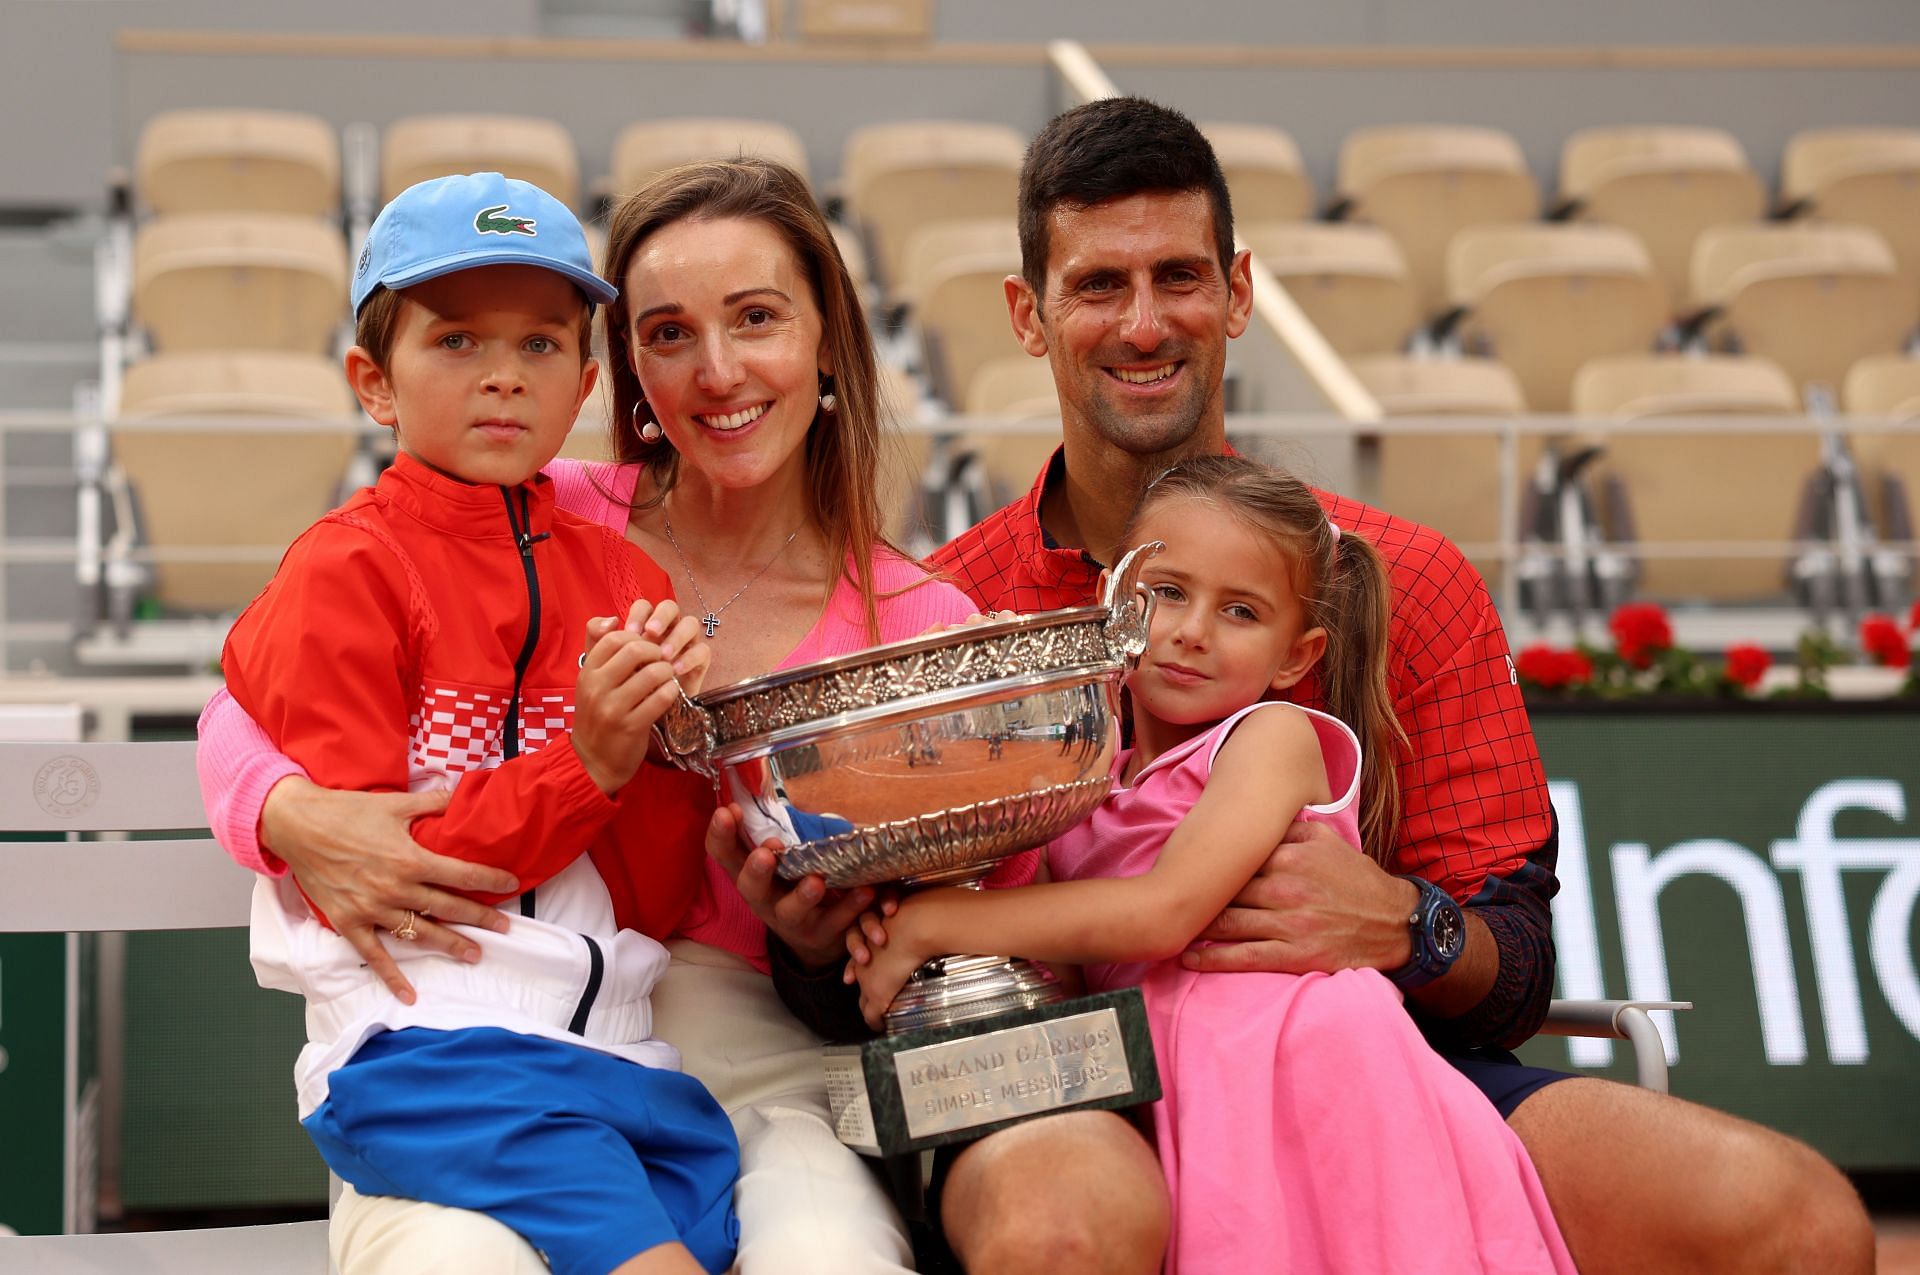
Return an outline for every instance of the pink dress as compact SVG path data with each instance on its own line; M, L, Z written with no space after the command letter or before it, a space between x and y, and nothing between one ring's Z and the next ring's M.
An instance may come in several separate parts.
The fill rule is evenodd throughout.
M1092 990L1138 984L1145 997L1165 1097L1149 1109L1174 1211L1166 1275L1434 1272L1575 1272L1523 1145L1482 1094L1429 1047L1403 1008L1399 992L1376 970L1346 970L1333 974L1199 973L1172 961L1086 967ZM1169 835L1198 799L1220 745L1238 720L1255 711L1307 711L1317 728L1334 802L1302 811L1302 819L1326 822L1356 846L1360 748L1351 730L1330 716L1283 703L1255 705L1156 759L1126 788L1118 784L1129 754L1115 760L1116 787L1091 817L1047 847L1055 879L1136 876L1151 867Z

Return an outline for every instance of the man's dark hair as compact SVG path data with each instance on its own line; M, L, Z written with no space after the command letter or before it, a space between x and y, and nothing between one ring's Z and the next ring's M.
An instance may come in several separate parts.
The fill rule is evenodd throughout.
M1052 211L1061 204L1080 209L1140 193L1206 192L1210 200L1218 258L1224 272L1234 256L1231 206L1226 181L1210 143L1185 114L1140 98L1118 97L1093 101L1057 116L1044 127L1026 151L1019 182L1018 215L1023 275L1038 296L1043 296L1049 248L1048 225Z

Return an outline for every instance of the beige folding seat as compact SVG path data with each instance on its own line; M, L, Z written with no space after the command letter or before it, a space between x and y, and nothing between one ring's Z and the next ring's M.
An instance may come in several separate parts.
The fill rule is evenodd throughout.
M755 156L784 163L806 178L809 172L807 153L798 135L789 126L771 121L724 118L675 118L636 122L623 129L615 140L612 157L612 187L616 197L631 193L668 168L695 161Z
M1349 133L1342 145L1337 172L1337 192L1350 218L1382 226L1396 238L1405 254L1423 313L1435 313L1446 305L1446 251L1455 233L1464 226L1528 220L1539 212L1539 192L1516 139L1501 130L1457 126L1411 125L1368 128Z
M911 377L898 367L884 362L878 366L881 414L880 451L876 468L878 496L885 534L893 543L904 547L927 531L919 495L931 448L931 435L917 428L921 390Z
M1680 420L1656 433L1608 433L1600 439L1603 449L1594 476L1624 496L1599 502L1610 537L1623 549L1632 543L1777 542L1792 540L1804 483L1822 462L1818 433L1689 433ZM1790 416L1799 412L1798 393L1785 371L1767 359L1735 356L1637 355L1597 359L1580 369L1573 387L1573 408L1580 416L1623 420L1711 415ZM1642 558L1637 591L1660 599L1763 602L1786 589L1787 562L1775 557Z
M924 41L932 35L932 0L800 0L797 9L797 27L802 38L810 40L850 40L896 42Z
M1267 125L1215 122L1201 125L1227 180L1235 224L1257 221L1296 221L1313 217L1314 191L1294 139L1282 130Z
M867 126L855 131L846 142L840 175L852 215L868 228L887 287L898 289L905 251L914 231L933 222L993 218L1010 221L1015 217L1018 173L1025 146L1019 134L1002 125L960 122L916 121Z
M1901 274L1883 238L1867 227L1834 224L1777 223L1714 228L1702 234L1696 246L1691 275L1694 306L1718 310L1707 330L1708 341L1772 359L1802 388L1814 382L1837 387L1849 368L1862 357L1899 351L1920 316L1920 284Z
M1584 129L1572 135L1564 145L1561 158L1560 197L1576 219L1622 226L1640 237L1670 298L1686 296L1693 243L1702 231L1715 225L1756 221L1765 211L1765 193L1739 142L1724 130L1698 127L1650 126Z
M389 200L418 182L452 174L493 171L536 185L571 207L578 207L580 192L579 166L572 136L563 125L548 119L513 115L451 114L407 117L387 126L382 142L381 181L383 198Z
M1378 436L1374 504L1394 514L1440 530L1458 544L1496 544L1501 533L1500 435L1489 429L1479 433L1401 434L1384 431ZM1351 359L1350 367L1387 416L1460 416L1509 417L1525 413L1522 387L1510 369L1496 360L1476 358L1439 360L1379 355ZM1529 481L1542 444L1538 435L1521 435L1515 476L1521 488ZM1496 555L1472 552L1469 558L1491 583L1501 579L1501 563Z
M113 430L113 460L128 478L138 500L145 542L155 548L285 546L332 505L356 446L358 410L338 363L318 355L257 351L163 354L132 365L125 374L120 415L127 419L227 416L291 418L316 421L313 431L275 432ZM274 574L275 562L155 564L155 597L165 608L195 612L228 612L245 605Z
M978 368L989 359L1022 353L1011 328L1003 280L1021 271L1017 226L1007 219L932 222L913 233L902 260L899 293L927 337L929 348L937 352L935 385L951 403L960 400Z
M870 289L872 282L871 269L865 246L855 231L840 223L831 223L830 230L843 262L857 289L864 294Z
M1802 131L1789 139L1783 158L1781 181L1783 198L1822 220L1862 224L1877 230L1887 242L1905 275L1920 280L1920 128L1845 128Z
M326 216L336 212L340 204L341 162L339 139L333 127L318 116L292 112L241 110L178 110L155 115L142 129L135 156L136 189L145 204L158 214L236 211Z
M1354 223L1282 222L1245 222L1238 227L1242 238L1339 354L1350 356L1398 351L1420 321L1415 289L1403 255L1393 237L1380 227Z
M1920 520L1920 432L1897 434L1849 429L1849 438L1869 512L1885 539L1904 539L1913 534L1913 523ZM1857 416L1898 418L1910 423L1920 423L1920 358L1887 354L1863 360L1850 370L1843 388L1843 405L1848 413ZM1890 499L1890 479L1897 481L1905 496L1904 522Z
M346 317L347 264L345 243L338 229L316 218L289 214L200 214L156 218L139 228L134 243L133 312L161 352L220 349L277 349L326 354Z
M1540 412L1566 411L1573 374L1592 357L1649 350L1670 316L1665 296L1644 248L1632 233L1613 226L1528 223L1467 227L1454 238L1448 253L1448 283L1453 302L1467 311L1461 330L1462 341L1471 351L1485 348L1513 369L1523 385L1529 407Z
M1004 502L1028 492L1043 465L1061 443L1060 412L1049 361L1019 352L982 363L968 384L963 404L967 414L1031 421L1036 429L1031 433L966 435L961 443L974 454L988 478L997 499Z

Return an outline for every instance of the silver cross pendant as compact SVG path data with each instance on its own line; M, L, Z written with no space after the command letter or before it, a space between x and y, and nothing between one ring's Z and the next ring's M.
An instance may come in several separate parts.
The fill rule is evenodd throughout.
M705 636L712 639L715 635L720 619L718 615L710 611L701 616L701 621L704 626Z

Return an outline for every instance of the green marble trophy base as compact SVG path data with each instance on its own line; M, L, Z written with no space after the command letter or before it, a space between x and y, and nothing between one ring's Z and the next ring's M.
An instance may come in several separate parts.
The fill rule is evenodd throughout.
M887 1036L856 1045L828 1046L825 1055L829 1096L839 1140L865 1155L890 1157L977 1138L1020 1121L1065 1110L1125 1108L1158 1100L1161 1089L1141 994L1137 988L1125 988L952 1025Z

